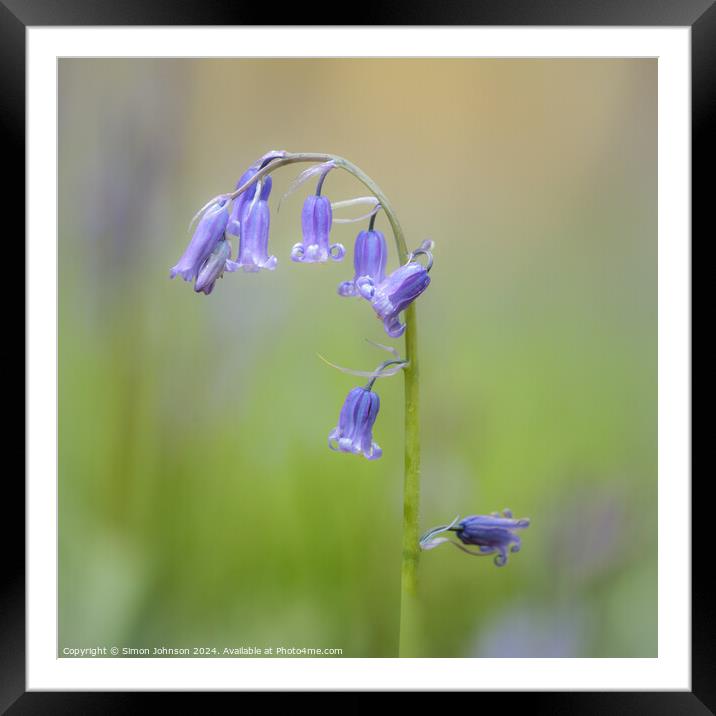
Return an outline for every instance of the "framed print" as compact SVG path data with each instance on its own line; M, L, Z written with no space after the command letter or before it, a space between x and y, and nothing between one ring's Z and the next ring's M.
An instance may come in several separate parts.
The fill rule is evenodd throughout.
M692 564L705 543L690 537L704 503L691 473L691 231L705 204L716 12L710 2L587 8L538 3L405 11L399 26L279 26L226 25L218 5L176 7L74 3L52 10L31 1L2 8L6 129L11 163L26 168L27 396L26 553L20 553L3 595L3 706L12 713L127 710L147 691L432 691L531 692L531 709L595 712L614 707L700 713L712 708L713 607Z

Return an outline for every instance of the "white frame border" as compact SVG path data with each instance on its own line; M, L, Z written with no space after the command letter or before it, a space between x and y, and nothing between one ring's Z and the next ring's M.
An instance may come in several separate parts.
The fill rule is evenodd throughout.
M690 510L690 223L691 185L690 28L486 28L261 28L213 27L63 28L27 27L27 401L27 690L451 689L503 690L690 690L691 579ZM220 57L217 48L241 48L241 57L658 57L658 169L659 454L658 511L659 553L658 658L614 659L360 659L209 659L57 658L57 476L56 343L57 258L49 242L57 236L57 61L59 57Z

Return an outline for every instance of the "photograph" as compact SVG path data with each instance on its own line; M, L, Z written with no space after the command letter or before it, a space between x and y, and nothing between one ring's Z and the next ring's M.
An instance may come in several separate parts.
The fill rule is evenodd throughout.
M655 57L66 57L57 64L57 659L472 659L556 658L655 659L662 655L658 636L659 324L659 59Z

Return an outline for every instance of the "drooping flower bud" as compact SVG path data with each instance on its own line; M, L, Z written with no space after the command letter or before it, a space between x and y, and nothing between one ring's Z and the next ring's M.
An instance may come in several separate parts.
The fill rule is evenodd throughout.
M521 539L514 531L529 527L530 519L514 519L510 509L504 509L501 516L498 512L487 515L472 515L461 520L457 518L449 525L433 528L423 535L420 540L420 549L429 550L447 542L474 556L484 556L497 553L493 562L498 566L505 566L509 552L516 553L521 549ZM445 537L438 537L438 534L449 532L454 532L462 544L453 541ZM474 545L479 548L477 552L468 549L462 545Z
M369 388L357 387L350 391L341 410L337 427L329 434L328 443L332 450L356 454L362 454L368 459L379 459L382 454L381 448L373 441L372 430L379 411L380 401L379 396Z
M354 280L344 282L339 285L338 292L340 296L353 296L360 295L356 287L356 282L363 277L369 277L375 285L381 283L385 277L385 270L387 259L387 244L383 233L376 230L368 230L359 232L356 238L354 248Z
M371 277L359 277L356 281L356 287L360 295L369 300L379 319L383 321L385 329L388 335L394 338L400 337L405 332L405 324L400 323L398 316L404 310L426 289L431 280L428 274L428 269L416 261L410 261L394 271L378 284Z
M477 545L482 554L498 553L495 559L496 566L504 566L507 561L508 547L510 552L518 552L521 546L521 540L514 530L527 528L530 523L529 519L512 519L512 511L505 509L501 518L497 513L490 515L475 515L464 518L459 524L455 533L462 543L468 545Z
M273 270L277 263L277 257L268 255L268 245L270 222L270 209L268 203L268 199L271 189L271 178L267 177L263 182L259 181L257 185L257 193L251 202L244 204L240 224L241 228L237 262L227 261L227 267L230 272L241 268L246 272L256 272L262 269Z
M330 232L332 224L332 209L330 200L326 196L316 195L310 195L305 200L302 212L302 228L303 240L293 246L291 257L293 261L307 263L322 263L327 261L329 257L335 261L341 261L345 253L344 247L338 243L329 245Z
M222 196L210 204L202 214L191 240L180 260L170 271L170 279L178 275L186 281L191 281L197 276L205 261L216 247L218 241L223 239L228 220L227 203L227 198Z
M245 206L251 203L255 197L258 189L258 182L242 192L234 201L231 210L227 229L227 233L237 237L240 237L241 219ZM252 164L240 178L237 182L235 187L237 190L258 173L262 168L275 159L284 157L287 153L282 150L272 150L264 155ZM271 190L272 180L270 176L263 179L263 185L261 191L266 192L265 198L268 199Z

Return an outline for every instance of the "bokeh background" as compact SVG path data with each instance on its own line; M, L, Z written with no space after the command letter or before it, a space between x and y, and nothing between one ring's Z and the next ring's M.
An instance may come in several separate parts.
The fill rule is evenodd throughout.
M346 394L359 380L322 364L317 352L342 365L370 371L386 357L364 339L391 343L365 302L339 298L335 286L353 274L350 256L342 264L302 265L289 261L290 246L300 239L300 209L307 186L274 210L298 169L283 168L274 179L271 249L280 259L275 273L226 275L209 298L167 275L188 242L188 221L208 199L229 189L249 164L269 149L333 152L352 159L377 180L393 202L412 246L429 237L436 242L433 282L419 302L423 453L421 529L510 506L517 516L533 519L522 546L503 569L446 546L423 554L420 571L425 656L442 656L656 657L657 317L657 65L655 60L314 59L264 60L61 60L59 64L59 646L341 648L344 656L388 657L397 655L402 501L402 378L380 380L382 407L374 432L385 456L374 462L329 451L326 443ZM333 172L323 189L334 201L364 193L348 174ZM350 247L360 225L335 226L332 237Z

